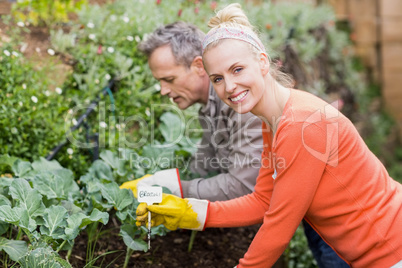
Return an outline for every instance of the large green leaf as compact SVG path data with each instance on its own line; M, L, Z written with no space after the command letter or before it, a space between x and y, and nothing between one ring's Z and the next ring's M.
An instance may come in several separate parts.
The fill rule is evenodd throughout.
M113 174L111 169L107 162L100 160L96 160L91 166L88 171L88 173L92 175L92 177L99 179L97 180L102 180L113 181Z
M48 208L46 208L45 213L43 217L44 221L44 226L43 224L40 228L41 233L53 237L51 238L57 239L61 238L64 234L64 229L67 225L67 223L66 219L68 215L67 211L64 207L60 206L52 206Z
M101 191L104 198L118 210L121 210L128 206L134 202L134 198L130 189L120 189L117 183L111 182L113 183L103 184L101 186Z
M96 222L100 222L105 225L108 223L109 219L109 214L106 212L102 212L95 208L91 213L91 215L83 220L80 226L81 228L91 223Z
M28 247L25 241L17 240L9 240L3 237L0 237L0 250L4 250L9 256L13 261L16 261L26 254L28 250Z
M8 230L10 226L10 224L6 222L0 220L0 236L6 233Z
M185 131L184 118L180 118L179 116L175 114L170 112L166 112L160 117L161 123L159 129L165 139L166 143L177 144L180 140L184 138Z
M143 158L139 159L142 167L143 168L150 170L153 172L160 170L166 169L173 166L175 158L175 151L180 149L180 147L176 145L166 144L161 144L157 143L154 145L145 145L143 148ZM137 163L135 167L136 169L138 164Z
M126 172L126 171L124 167L124 159L120 159L117 155L112 152L108 150L106 150L101 152L100 157L102 159L107 163L115 170L117 171L118 175L123 176Z
M70 268L72 267L67 261L63 259L49 247L40 247L30 251L22 258L17 261L21 266L21 268Z
M33 183L34 189L37 189L41 194L45 196L49 199L66 199L74 193L78 194L79 188L73 178L71 171L63 169L52 172L40 172L34 176Z
M0 205L7 205L11 206L11 203L9 199L5 196L0 194Z
M12 168L12 169L14 173L17 177L22 177L30 171L32 170L31 163L29 162L18 159L13 163Z
M88 218L88 216L83 213L77 213L72 215L67 218L67 226L65 229L65 235L63 239L67 240L71 240L75 239L78 234L79 234L80 228L81 223L84 218Z
M127 247L133 250L140 251L148 251L148 246L146 242L142 240L140 236L140 232L137 228L132 225L123 225L120 230L120 234L123 238L123 240ZM137 238L134 237L138 236L137 237Z
M13 209L10 205L4 205L0 206L0 220L17 225L19 224L20 219L23 209L18 207Z
M29 217L35 217L42 214L44 207L42 201L42 197L36 189L32 189L29 184L26 180L17 178L12 183L10 187L10 193L13 198L18 201L18 206L22 208L27 210Z
M10 155L0 155L0 165L6 165L11 167L13 164L18 158L9 156Z
M40 157L40 159L36 161L35 160L32 164L33 169L37 171L48 171L52 170L63 169L63 167L55 160L49 161L42 157Z
M90 216L88 216L83 213L77 213L72 215L67 218L67 226L65 229L65 237L64 235L62 239L71 240L75 239L81 229L89 224L93 223L94 222L100 222L106 225L109 219L109 214L106 212L102 212L95 208L92 212Z

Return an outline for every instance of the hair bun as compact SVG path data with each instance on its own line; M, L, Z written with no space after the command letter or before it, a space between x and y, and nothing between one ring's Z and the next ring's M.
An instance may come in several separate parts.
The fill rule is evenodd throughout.
M208 25L210 28L221 27L236 27L243 26L247 27L251 29L253 28L247 17L241 8L241 5L237 3L234 3L227 6L221 10L217 12L216 16L210 19L209 23L208 21Z

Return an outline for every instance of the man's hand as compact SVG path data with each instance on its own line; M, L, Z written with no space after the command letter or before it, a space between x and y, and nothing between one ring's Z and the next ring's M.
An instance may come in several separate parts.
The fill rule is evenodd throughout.
M151 211L152 215L151 223L153 227L162 224L169 230L175 230L179 228L195 230L203 230L204 228L208 210L209 201L189 198L184 199L170 194L163 194L163 198L161 203L154 205L148 205L145 203L141 203L137 208L136 214L137 214L137 226L146 225L147 227L148 221L147 211Z
M152 175L148 174L138 179L126 182L121 185L120 188L124 188L132 190L135 197L137 198L137 194L138 186L152 186L156 185L164 187L168 189L174 195L181 197L183 197L182 189L178 169L169 169L165 170L159 171Z

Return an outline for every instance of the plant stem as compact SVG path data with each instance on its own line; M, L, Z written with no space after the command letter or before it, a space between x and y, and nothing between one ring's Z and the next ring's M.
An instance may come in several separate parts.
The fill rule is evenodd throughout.
M133 253L133 250L128 247L127 246L126 257L125 255L125 260L123 268L127 268L131 254Z
M191 252L192 250L192 249L195 239L197 232L198 231L193 230L191 233L191 235L188 247L188 252Z
M68 250L66 256L66 260L69 261L69 259L72 253L72 248Z
M56 251L57 252L59 252L67 241L68 240L64 240L61 244Z
M22 235L22 230L19 226L18 228L18 232L16 238L16 240L20 240L20 239Z

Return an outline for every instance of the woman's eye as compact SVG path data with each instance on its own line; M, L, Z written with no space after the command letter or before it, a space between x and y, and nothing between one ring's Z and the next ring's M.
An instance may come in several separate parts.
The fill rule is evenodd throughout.
M234 73L237 73L243 70L243 68L239 67L234 69Z
M220 82L222 79L221 77L217 77L215 78L214 78L213 82L216 83Z

